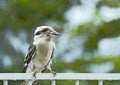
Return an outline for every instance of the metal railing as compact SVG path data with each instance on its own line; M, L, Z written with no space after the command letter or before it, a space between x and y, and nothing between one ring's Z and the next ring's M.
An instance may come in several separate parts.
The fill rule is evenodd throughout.
M103 81L108 80L120 80L120 74L118 73L56 73L58 74L54 77L51 73L39 73L36 75L36 80L49 80L53 81L51 83L51 85L56 85L56 80L73 80L75 81L75 85L80 85L79 82L79 80L96 80L98 81L98 85L103 85ZM34 80L35 78L33 78L32 74L28 73L0 73L0 80L4 81L3 82L3 85L8 85L9 80Z

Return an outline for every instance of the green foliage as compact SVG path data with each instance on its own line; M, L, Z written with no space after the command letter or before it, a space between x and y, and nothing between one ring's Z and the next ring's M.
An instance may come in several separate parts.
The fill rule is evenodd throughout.
M87 36L88 40L84 43L85 48L85 52L92 52L96 50L97 48L98 42L102 39L106 38L110 38L119 36L120 32L120 19L117 20L116 20L106 23L104 22L103 24L99 26L100 25L97 26L93 23L91 22L80 25L78 28L74 29L71 30L70 33L73 37L77 37L78 36L83 35Z
M32 1L34 0L21 0L17 1L15 0L11 0L8 5L8 6L5 10L1 10L1 22L4 22L0 24L2 27L6 27L6 28L8 27L16 30L19 29L23 28L26 29L32 29L32 28L37 26L40 25L44 25L51 22L58 22L62 24L66 22L65 18L62 16L64 16L63 14L70 6L70 1L62 0L52 0L46 1L38 0ZM7 24L4 24L5 23Z
M102 0L103 3L108 6L113 7L120 7L120 0Z
M68 21L66 20L64 15L68 9L69 10L73 5L79 5L81 4L80 0L11 0L7 0L5 8L0 8L0 41L2 45L0 45L0 71L1 73L6 72L14 72L12 73L22 72L22 66L23 62L24 54L16 50L11 44L6 36L10 36L6 33L12 33L16 38L21 40L24 46L25 43L30 44L32 35L32 30L36 27L40 25L50 25L56 28L57 30L62 31L66 29L69 31L68 35L66 31L65 31L67 36L70 36L70 40L81 36L85 36L86 37L86 41L82 44L83 50L83 51L82 55L79 55L77 59L71 62L66 62L63 58L63 56L71 51L71 47L67 47L69 48L60 56L55 59L52 66L55 71L58 72L75 72L84 73L88 72L88 73L92 72L91 67L95 65L99 66L103 65L107 63L113 63L113 68L108 72L120 72L120 56L107 56L99 55L98 51L98 45L99 41L105 38L111 38L118 37L120 34L120 19L116 19L109 22L105 22L100 19L100 23L97 24L93 21L97 21L96 16L100 18L99 15L99 9L103 6L108 6L112 8L113 7L115 8L120 7L120 0L102 0L98 2L95 11L95 13L92 20L88 22L81 24L73 29L69 29L65 28ZM6 56L10 56L9 57L12 61L12 66L10 67L5 67L3 62L3 58ZM74 85L74 81L57 81L57 85ZM80 85L96 85L98 81L80 81ZM116 85L120 83L119 81L105 81L104 85ZM45 85L49 85L51 81L39 81L40 84ZM16 82L18 81L10 81L10 85L16 85L20 83L22 81ZM27 38L21 37L19 37L21 30L25 32L26 33L21 32L24 34L29 35L25 37ZM76 44L73 45L80 48L82 47L80 45L76 46ZM80 41L78 38L78 42ZM1 85L1 81L0 84Z

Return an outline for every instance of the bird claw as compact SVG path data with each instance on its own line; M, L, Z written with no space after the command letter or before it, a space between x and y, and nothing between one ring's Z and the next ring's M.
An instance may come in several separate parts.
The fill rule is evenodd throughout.
M54 77L58 74L57 73L53 71L50 73L52 73Z
M36 73L33 73L33 76L36 80Z

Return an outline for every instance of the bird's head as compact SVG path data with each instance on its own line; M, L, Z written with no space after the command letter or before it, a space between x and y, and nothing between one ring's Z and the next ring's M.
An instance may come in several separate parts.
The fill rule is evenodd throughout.
M41 39L49 40L53 37L57 37L60 36L60 35L61 34L56 31L50 26L39 26L41 27L37 27L34 33L34 40Z

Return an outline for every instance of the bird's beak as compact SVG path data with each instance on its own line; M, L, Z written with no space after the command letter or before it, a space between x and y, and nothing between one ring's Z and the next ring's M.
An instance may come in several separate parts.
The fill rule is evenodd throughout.
M52 36L58 36L62 35L58 32L56 31L53 31L49 32L49 35Z

